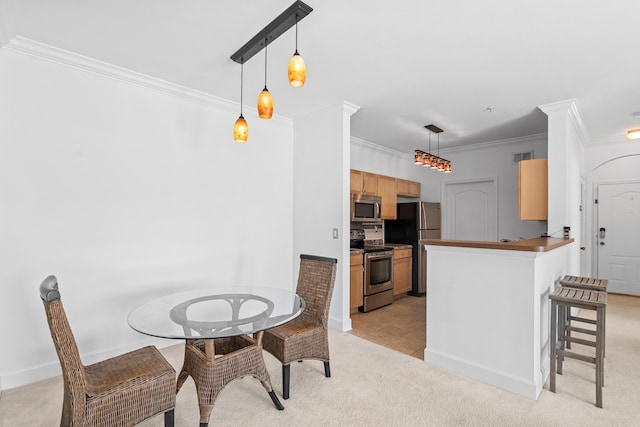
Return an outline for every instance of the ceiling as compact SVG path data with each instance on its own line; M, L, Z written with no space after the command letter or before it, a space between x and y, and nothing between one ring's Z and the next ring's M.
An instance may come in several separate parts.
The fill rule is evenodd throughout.
M376 0L303 0L315 10L299 23L298 47L308 66L307 82L303 88L289 88L285 68L295 47L295 29L290 30L268 46L268 86L275 101L275 115L294 118L345 100L361 108L352 118L352 136L407 153L426 148L428 133L423 126L432 123L445 130L440 136L441 149L538 134L546 132L546 116L537 106L576 98L590 144L622 143L625 130L640 126L640 119L632 114L640 111L640 56L638 52L637 20L640 15L640 1L585 2L581 0L547 0L525 1L499 0L461 0L441 1L397 0L389 3ZM238 102L240 97L240 66L229 57L291 4L293 0L32 0L0 0L6 2L13 34ZM252 107L264 85L264 52L260 52L245 64L244 105ZM260 119L253 112L244 111L249 124Z

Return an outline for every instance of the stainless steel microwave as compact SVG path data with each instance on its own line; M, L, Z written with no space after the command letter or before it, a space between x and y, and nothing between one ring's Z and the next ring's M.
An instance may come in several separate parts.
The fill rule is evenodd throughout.
M381 216L381 198L378 196L363 195L357 194L351 194L351 222L358 222L379 223L382 221Z

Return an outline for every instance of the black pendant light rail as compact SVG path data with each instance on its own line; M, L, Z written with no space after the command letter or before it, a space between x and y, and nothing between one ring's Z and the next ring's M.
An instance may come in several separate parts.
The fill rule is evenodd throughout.
M243 64L293 26L314 10L303 2L298 0L283 12L259 32L243 46L231 56L232 61Z

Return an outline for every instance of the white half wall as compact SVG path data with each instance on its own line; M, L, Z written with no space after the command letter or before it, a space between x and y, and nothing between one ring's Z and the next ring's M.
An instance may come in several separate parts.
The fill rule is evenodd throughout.
M166 82L136 81L103 64L94 67L86 57L76 62L67 52L63 62L54 60L55 50L44 56L6 48L0 49L0 247L2 266L0 273L0 334L0 380L7 389L60 373L59 366L38 292L39 283L50 273L58 277L64 305L85 364L146 344L150 340L127 326L127 315L134 307L157 296L192 287L227 284L292 288L293 195L293 123L286 119L259 120L254 109L244 107L251 133L247 144L236 144L231 131L239 112L239 105L197 93L185 94L186 88L174 87Z

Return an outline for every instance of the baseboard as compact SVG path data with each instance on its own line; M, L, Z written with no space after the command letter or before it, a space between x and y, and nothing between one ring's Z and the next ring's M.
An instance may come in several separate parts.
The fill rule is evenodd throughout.
M23 370L0 376L0 391L7 390L47 379L61 375L61 368L57 357L55 360ZM154 345L159 348L175 344L179 341L148 337L150 338L129 345L111 349L91 354L81 355L82 362L86 365L90 365L99 361L149 345Z
M348 331L352 329L351 318L349 317L348 316L344 322L340 319L334 318L330 316L329 319L329 328L344 332Z
M484 367L464 361L436 351L431 350L427 347L424 352L424 361L447 369L465 376L513 393L532 400L537 400L542 390L543 381L541 373L534 381L530 381L524 378L519 378L509 374Z

